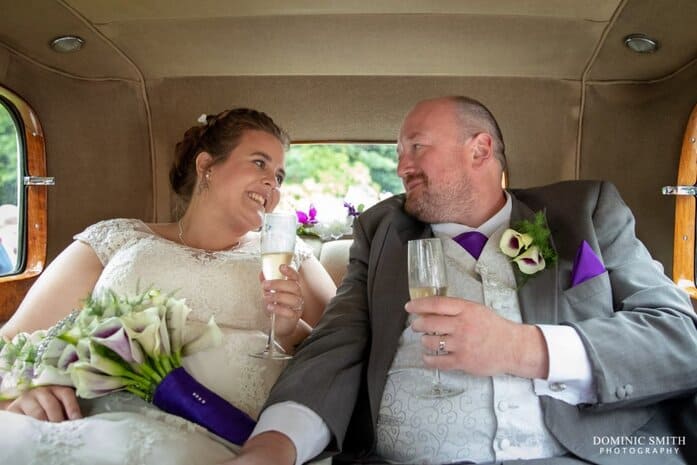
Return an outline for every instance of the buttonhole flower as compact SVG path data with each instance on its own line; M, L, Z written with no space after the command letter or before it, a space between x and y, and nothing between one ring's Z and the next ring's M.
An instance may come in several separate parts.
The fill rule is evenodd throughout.
M514 268L521 278L520 288L529 278L555 263L557 259L557 254L551 243L551 233L548 227L544 212L540 211L535 214L532 220L524 220L517 223L503 233L499 246L502 253L511 258L512 262L516 264Z

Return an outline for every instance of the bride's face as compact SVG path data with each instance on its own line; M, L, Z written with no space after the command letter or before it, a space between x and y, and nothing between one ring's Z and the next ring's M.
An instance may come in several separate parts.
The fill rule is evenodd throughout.
M238 145L224 162L213 165L210 169L208 196L212 208L246 231L257 229L261 226L264 212L270 212L276 207L280 199L279 188L285 176L284 165L285 154L283 146L279 140L267 132L255 130L247 130L243 134Z

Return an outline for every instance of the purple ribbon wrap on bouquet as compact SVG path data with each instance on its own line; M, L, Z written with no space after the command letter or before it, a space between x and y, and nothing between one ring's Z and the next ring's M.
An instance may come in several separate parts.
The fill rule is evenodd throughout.
M167 412L179 416L202 426L219 436L237 445L242 445L250 435L255 425L255 421L251 417L208 389L200 383L180 366L165 376L155 390L152 404Z

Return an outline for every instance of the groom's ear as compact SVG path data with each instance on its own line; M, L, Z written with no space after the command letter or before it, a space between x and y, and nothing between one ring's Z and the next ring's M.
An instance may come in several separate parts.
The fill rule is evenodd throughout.
M482 163L486 160L492 158L493 154L493 141L490 135L484 131L474 136L471 142L471 148L474 162L478 165Z
M204 151L199 153L196 157L196 162L195 160L197 175L202 178L208 170L209 170L213 163L213 157L209 153Z

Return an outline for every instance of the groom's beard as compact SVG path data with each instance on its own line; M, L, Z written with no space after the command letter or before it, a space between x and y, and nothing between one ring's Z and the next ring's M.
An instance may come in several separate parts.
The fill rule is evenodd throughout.
M460 173L460 179L449 178L438 181L434 181L421 173L408 179L421 178L423 182L418 192L407 193L404 208L406 212L427 224L454 222L459 224L462 218L466 218L473 209L476 195L470 181L470 175L466 173Z

